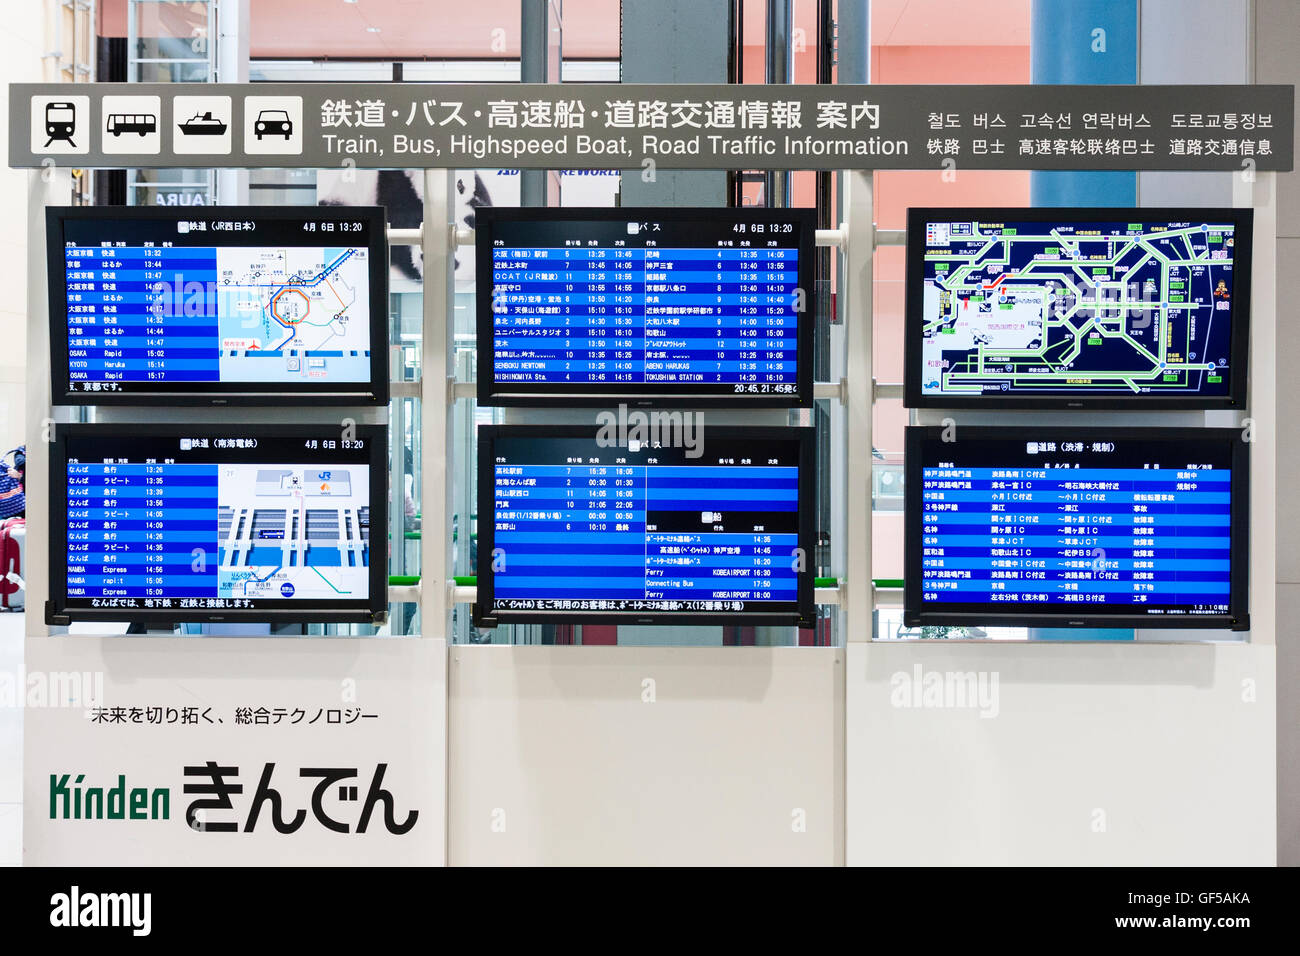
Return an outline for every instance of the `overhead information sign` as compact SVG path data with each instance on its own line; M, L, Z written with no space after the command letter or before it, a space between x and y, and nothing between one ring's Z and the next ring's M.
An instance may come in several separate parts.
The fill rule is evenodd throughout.
M452 168L480 165L537 168L845 169L910 169L941 168L1065 170L1291 170L1293 163L1293 86L978 86L531 84L102 84L11 84L9 165L111 168L273 167Z

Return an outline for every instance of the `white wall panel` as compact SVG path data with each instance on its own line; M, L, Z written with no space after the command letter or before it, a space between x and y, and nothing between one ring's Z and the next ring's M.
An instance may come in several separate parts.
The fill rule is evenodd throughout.
M1275 738L1275 647L1257 644L1133 646L923 642L848 646L847 657L846 856L850 865L1273 865L1276 855ZM996 707L969 707L903 706L920 667L922 685L929 674L983 672L988 689L997 677Z
M647 864L678 865L775 864L835 864L838 802L842 789L836 758L842 749L842 651L826 648L734 648L456 646L450 648L448 742L449 862L453 865L522 864Z

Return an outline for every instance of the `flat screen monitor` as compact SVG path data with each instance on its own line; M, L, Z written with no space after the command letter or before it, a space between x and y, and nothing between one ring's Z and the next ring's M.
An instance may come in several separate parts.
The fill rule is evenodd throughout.
M909 407L1134 408L1243 408L1246 397L1250 296L1252 213L1249 209L1020 208L912 208L907 217L905 396Z
M805 407L811 404L815 220L813 210L744 208L485 208L477 210L475 227L480 405L604 405L614 396L639 405Z
M171 404L386 404L388 393L387 243L383 208L271 207L63 207L46 211L53 400L57 404L138 404L161 398Z
M905 624L1247 629L1248 503L1248 447L1240 430L1229 428L1116 428L1048 425L1028 427L910 427L905 438Z
M387 440L384 426L356 425L346 432L337 426L60 424L56 427L50 469L50 598L46 622L57 625L84 620L151 622L376 622L387 610Z
M680 443L637 434L633 411L624 437L587 426L479 426L479 511L492 518L479 521L476 623L483 628L513 622L582 623L812 625L814 612L814 428L711 426Z

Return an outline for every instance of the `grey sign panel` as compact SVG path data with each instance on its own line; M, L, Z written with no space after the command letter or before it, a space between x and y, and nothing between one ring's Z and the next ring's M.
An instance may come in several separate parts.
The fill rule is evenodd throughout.
M1068 170L1291 170L1293 165L1294 86L894 86L569 84L17 84L10 87L10 167L170 168L174 167L459 168L476 166L581 169L921 169L934 168Z

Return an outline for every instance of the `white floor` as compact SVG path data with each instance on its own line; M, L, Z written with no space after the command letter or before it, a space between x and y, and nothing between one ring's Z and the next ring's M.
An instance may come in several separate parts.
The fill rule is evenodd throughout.
M4 706L0 703L0 866L20 866L22 861L22 755L23 711L22 706ZM21 680L23 669L23 613L0 613L0 672L8 675L15 685L15 691L21 695L24 684Z

